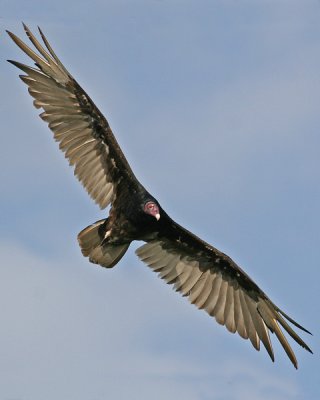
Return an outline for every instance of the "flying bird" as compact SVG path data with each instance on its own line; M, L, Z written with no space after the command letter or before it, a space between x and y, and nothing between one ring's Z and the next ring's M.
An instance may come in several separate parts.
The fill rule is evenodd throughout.
M297 359L283 332L286 331L298 344L311 353L313 352L288 323L289 322L305 332L310 333L275 305L270 299L244 271L228 256L173 221L157 201L142 185L135 176L115 138L107 120L87 94L59 60L39 27L42 45L25 24L25 31L34 48L29 47L13 33L7 31L12 40L35 62L35 68L12 60L7 60L25 73L19 77L27 84L29 93L34 99L34 107L42 109L40 116L48 125L70 165L74 167L74 173L94 201L103 209L110 206L108 217L91 224L78 234L78 240L82 253L92 262L106 268L112 268L119 262L126 252L132 241L137 240L146 242L136 252L139 258L177 291L188 298L191 303L204 310L232 333L237 332L242 338L250 340L255 349L260 350L260 341L274 362L274 354L270 338L270 332L275 334L296 369L298 366Z

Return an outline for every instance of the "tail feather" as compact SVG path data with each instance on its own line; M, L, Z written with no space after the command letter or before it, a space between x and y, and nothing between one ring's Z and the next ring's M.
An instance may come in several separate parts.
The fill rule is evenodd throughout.
M105 228L107 219L103 219L96 222L90 225L81 231L78 235L78 241L81 248L82 253L85 257L89 257L89 261L107 268L111 268L118 263L125 253L129 247L130 243L116 245L105 241L105 236L106 230Z
M101 232L104 224L105 224L106 220L107 219L102 219L90 225L81 231L78 235L78 241L81 248L82 254L86 257L88 257L93 249L100 245L104 238Z

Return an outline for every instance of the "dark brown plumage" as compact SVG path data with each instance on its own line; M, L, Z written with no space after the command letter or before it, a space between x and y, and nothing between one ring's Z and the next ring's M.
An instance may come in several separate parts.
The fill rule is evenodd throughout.
M103 209L111 205L108 218L96 222L79 233L78 238L83 255L89 258L91 262L110 268L117 264L124 254L133 240L142 240L147 242L135 253L164 280L185 296L200 309L203 309L231 332L238 332L241 337L249 339L254 347L259 350L261 341L273 361L274 357L269 332L274 332L294 366L298 368L295 355L283 333L283 329L301 346L311 352L307 345L287 323L288 321L305 332L309 332L278 308L266 295L232 259L174 222L165 212L157 201L144 188L135 177L116 140L107 121L90 98L65 68L53 51L40 29L39 30L46 49L38 41L28 28L24 25L26 33L36 51L31 49L15 35L8 32L13 41L35 62L36 69L14 61L9 61L26 74L19 77L27 84L29 92L34 99L34 107L44 109L40 116L47 123L78 178L94 201Z

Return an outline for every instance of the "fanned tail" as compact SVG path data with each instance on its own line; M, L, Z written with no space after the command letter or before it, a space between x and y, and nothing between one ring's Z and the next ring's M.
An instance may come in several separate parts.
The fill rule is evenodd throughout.
M93 263L98 264L106 268L111 268L116 265L123 256L127 250L130 244L115 244L109 243L105 240L107 219L103 219L96 222L90 225L81 231L78 235L78 241L81 248L82 253L85 257L89 257L89 261Z

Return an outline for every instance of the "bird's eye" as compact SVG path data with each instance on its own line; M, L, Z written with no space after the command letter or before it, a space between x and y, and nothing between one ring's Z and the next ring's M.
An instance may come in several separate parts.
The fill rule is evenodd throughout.
M150 201L146 203L145 203L144 207L144 211L148 213L149 214L154 215L152 214L157 213L159 212L158 207L154 202Z

